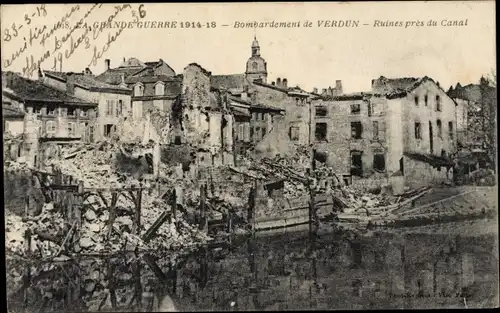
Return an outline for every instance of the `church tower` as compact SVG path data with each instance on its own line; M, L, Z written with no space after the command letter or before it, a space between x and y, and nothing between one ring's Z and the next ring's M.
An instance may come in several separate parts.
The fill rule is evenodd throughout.
M267 82L267 64L265 60L260 56L260 46L255 36L251 48L252 54L247 62L246 67L246 71L245 73L247 78L251 81L260 80L265 83Z

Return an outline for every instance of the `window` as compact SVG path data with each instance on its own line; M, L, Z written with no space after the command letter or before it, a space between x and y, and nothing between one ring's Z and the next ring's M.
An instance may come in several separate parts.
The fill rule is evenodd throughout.
M299 103L299 98L295 98L296 104L298 107Z
M415 122L415 130L414 128L415 134L415 138L418 139L422 139L421 130L421 123L419 122Z
M47 109L47 114L50 115L55 115L55 110L56 110L55 106L49 106Z
M174 144L177 145L181 145L181 136L177 135L176 135L174 139Z
M265 127L263 127L262 130L262 137L266 136L267 132L267 128Z
M80 109L80 115L81 117L85 117L88 116L88 112L87 109L82 109L84 108Z
M370 100L369 102L368 100L367 104L368 110L368 116L372 116L374 112L373 113L374 109L373 111L373 105Z
M289 130L289 136L291 140L295 141L299 140L299 128L296 126L291 126Z
M39 106L35 106L34 109L34 113L38 115L41 114L42 108Z
M122 100L118 100L118 102L116 106L116 116L118 117L122 115L123 109L123 102Z
M318 117L326 117L328 112L326 107L324 106L316 106L316 111L315 115Z
M404 158L400 158L399 163L399 168L402 176L403 174L404 176Z
M363 171L362 164L362 152L360 151L351 151L351 175L361 176Z
M385 163L385 155L383 154L377 153L379 154L374 154L373 166L374 170L380 172L384 172L386 164Z
M112 134L114 129L114 125L112 124L106 124L104 128L104 136L108 137Z
M74 137L76 134L75 123L69 122L68 125L68 136L70 137Z
M114 101L112 100L106 100L106 115L108 116L112 116L113 114L114 105Z
M155 85L155 95L164 95L165 90L164 85L164 84L160 82Z
M452 139L454 138L453 133L453 122L449 122L448 124L449 134L449 138Z
M67 108L67 116L75 116L76 114L76 110L73 108Z
M143 94L144 88L142 84L137 84L134 88L134 95L137 96L143 96Z
M379 138L379 125L378 121L373 121L373 138L374 140L378 140Z
M95 127L91 126L89 128L88 135L89 133L88 138L88 140L89 142L93 142L94 140L94 128Z
M424 98L424 102L425 106L428 106L428 95L426 94Z
M326 141L327 137L327 123L316 123L315 128L315 137L316 141Z
M244 139L244 126L243 124L239 124L237 127L236 138L236 140L241 141Z
M442 125L441 120L437 120L437 134L439 138L442 138Z
M47 121L46 126L46 133L49 134L54 134L56 131L55 122L53 121Z
M419 104L419 97L417 96L414 97L415 105L418 106Z
M440 96L438 95L437 94L435 99L436 101L436 109L437 111L441 111L441 105Z
M358 103L354 103L356 104L351 104L351 114L360 114L360 104Z
M86 132L88 123L80 123L78 133L82 140L85 141L88 139Z
M351 122L351 137L354 139L361 139L362 135L362 126L361 122Z

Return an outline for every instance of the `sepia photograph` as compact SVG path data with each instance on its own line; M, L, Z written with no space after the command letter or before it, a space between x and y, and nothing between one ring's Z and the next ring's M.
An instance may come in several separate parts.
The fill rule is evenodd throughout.
M6 299L5 313L249 311L496 308L499 304L496 42L495 1L393 1L359 2L318 2L9 4L0 6Z

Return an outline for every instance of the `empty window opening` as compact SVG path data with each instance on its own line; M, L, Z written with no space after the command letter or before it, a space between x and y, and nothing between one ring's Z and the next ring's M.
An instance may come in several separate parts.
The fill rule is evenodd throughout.
M428 106L428 95L425 95L424 100L424 102L425 106Z
M454 138L453 133L453 122L449 122L448 124L449 134L449 138L452 139Z
M361 139L362 135L362 126L361 122L351 122L351 130L352 138L355 139Z
M104 136L108 137L113 133L113 129L114 125L112 124L106 124L104 128Z
M353 103L355 104L351 104L351 114L360 114L361 109L360 108L360 104L358 103Z
M70 116L75 116L76 114L76 110L73 108L67 108L67 115Z
M362 152L360 151L351 151L351 175L360 176L361 176L363 172L362 161Z
M325 141L327 137L327 123L316 123L315 132L315 137L317 141Z
M378 171L379 172L384 172L386 168L385 159L385 155L383 154L375 154L374 157L373 164L374 170Z
M289 130L289 135L290 139L294 141L299 140L299 128L296 126L291 126Z
M414 98L415 105L418 106L419 104L419 98L420 97L416 96Z
M442 125L441 120L437 120L437 134L439 138L442 138Z
M47 114L50 115L55 115L55 110L56 110L55 106L49 106L47 109Z
M181 136L177 136L179 135L175 136L174 140L174 144L176 145L180 145L181 143Z
M436 103L436 109L437 111L441 111L441 100L439 95L436 95L436 99L435 97Z
M346 186L347 186L351 185L352 177L349 175L343 175L343 181Z
M418 139L422 139L421 128L421 123L419 122L415 122L415 138Z
M378 140L379 138L379 125L378 121L373 121L373 138L374 140Z
M316 116L319 117L326 117L328 112L326 107L324 106L316 106Z
M399 169L402 175L404 175L404 158L400 158L399 163Z

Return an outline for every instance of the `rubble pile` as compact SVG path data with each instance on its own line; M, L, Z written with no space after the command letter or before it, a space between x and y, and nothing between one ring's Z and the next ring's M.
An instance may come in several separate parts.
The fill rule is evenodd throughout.
M36 216L23 218L19 216L11 214L6 215L5 227L6 237L6 258L26 257L28 252L27 249L28 245L25 241L25 233L28 228L31 232L31 242L29 245L31 249L30 253L38 258L46 258L56 256L62 250L61 246L65 236L71 227L62 214L59 209L55 207L52 203L45 203L40 214Z
M152 143L144 144L136 144L132 145L124 143L109 141L104 141L98 144L85 144L74 147L66 147L61 150L61 155L57 158L51 159L48 165L58 169L64 174L71 175L76 179L85 183L85 187L105 188L111 186L117 188L134 185L139 185L141 173L132 172L136 175L132 176L127 170L136 167L142 163L146 153L150 153Z

